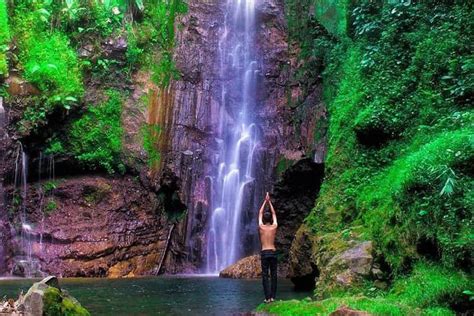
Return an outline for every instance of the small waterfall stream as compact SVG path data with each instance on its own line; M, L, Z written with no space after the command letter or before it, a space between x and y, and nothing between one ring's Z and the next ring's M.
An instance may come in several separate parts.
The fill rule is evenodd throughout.
M218 47L218 61L220 69L221 89L220 111L218 137L219 152L214 158L214 173L210 175L212 190L210 205L212 211L207 238L207 273L216 273L239 259L242 254L243 232L242 222L243 210L245 202L248 197L248 187L255 181L253 172L254 162L254 155L259 141L253 113L256 103L256 88L259 65L254 48L255 30L255 15L254 0L228 0L225 6L225 15L221 28L221 34Z
M19 142L15 164L15 174L14 183L20 194L16 193L19 208L19 217L21 224L19 228L20 232L17 236L19 249L18 249L14 258L14 265L12 273L16 275L21 275L28 278L42 276L41 267L39 261L34 255L33 247L34 239L34 230L32 225L28 219L27 205L28 191L28 167L29 163L27 154L24 150L23 145Z
M3 225L2 221L7 221L7 212L5 202L4 190L3 185L3 179L0 173L0 234ZM3 142L6 137L5 127L4 129L6 118L5 111L3 107L3 99L4 98L0 97L0 141ZM6 254L7 252L5 242L5 238L1 238L3 236L0 236L0 274L6 269ZM4 150L0 151L0 157L4 155L3 151Z

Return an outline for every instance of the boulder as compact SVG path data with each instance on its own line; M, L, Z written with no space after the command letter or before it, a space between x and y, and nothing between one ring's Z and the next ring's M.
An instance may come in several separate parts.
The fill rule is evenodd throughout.
M350 240L346 241L340 240L340 250L328 254L323 251L319 258L319 262L318 266L321 267L321 273L317 283L317 291L322 296L327 296L333 291L343 289L357 290L365 280L371 278L371 271L374 259L372 255L373 249L373 245L371 241L364 241Z
M307 288L316 288L316 295L321 298L329 297L331 293L343 290L358 291L366 280L380 279L378 276L383 275L380 266L374 263L373 250L373 242L362 239L363 228L359 227L353 227L340 232L330 233L318 236L309 230L306 226L302 225L298 231L292 244L289 257L289 275L296 287Z
M90 316L89 312L74 298L66 292L61 290L59 286L59 282L57 278L53 276L49 276L41 281L33 284L33 285L24 296L21 295L17 302L14 303L14 310L11 311L11 315L17 315L14 313L29 315L33 316L40 315L58 314L84 316Z
M254 256L247 257L240 260L234 264L226 268L220 272L219 276L223 278L242 279L251 279L260 278L262 273L261 265L260 260L260 255L252 255Z
M312 239L314 238L309 229L306 225L302 225L296 234L289 253L289 267L288 276L294 284L297 289L307 290L311 290L315 288L316 279L319 275L319 271L315 263L315 260L312 249L314 244Z

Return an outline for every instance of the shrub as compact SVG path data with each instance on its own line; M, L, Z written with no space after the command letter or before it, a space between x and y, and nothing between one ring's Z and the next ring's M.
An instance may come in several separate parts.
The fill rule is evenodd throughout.
M110 173L117 171L124 172L124 167L121 161L120 156L122 148L122 138L123 130L121 125L122 99L118 91L111 90L107 91L108 100L98 105L91 105L83 116L72 124L69 134L69 143L67 146L78 160L85 166L92 169L102 168L106 170Z
M8 72L8 66L6 57L5 53L8 49L8 45L11 37L10 32L8 21L8 10L6 0L0 0L0 75L5 76Z

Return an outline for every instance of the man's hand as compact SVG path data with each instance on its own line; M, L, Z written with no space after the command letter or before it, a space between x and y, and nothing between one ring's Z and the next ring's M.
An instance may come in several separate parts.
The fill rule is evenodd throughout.
M268 191L266 194L265 201L270 201L270 195Z

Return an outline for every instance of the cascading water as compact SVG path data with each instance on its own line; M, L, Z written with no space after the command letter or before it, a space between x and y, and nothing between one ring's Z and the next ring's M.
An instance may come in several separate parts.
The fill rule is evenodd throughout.
M6 245L4 244L4 240L1 235L2 233L1 229L4 224L7 220L7 215L5 202L4 195L3 180L0 176L0 274L6 270ZM5 126L5 111L3 107L3 99L4 98L0 97L0 142L4 141L6 134L4 126ZM3 157L4 153L0 150L0 156Z
M13 274L29 277L41 276L42 274L40 269L40 265L37 259L33 257L32 237L33 229L27 218L27 203L28 183L27 185L28 177L28 157L21 143L18 145L18 151L15 166L15 185L20 189L20 212L19 217L21 222L20 233L17 237L20 237L19 244L20 249L18 251L19 255L15 256L14 260L15 264L13 268Z
M219 126L217 142L219 146L219 152L214 158L215 172L209 176L212 189L210 208L212 212L207 235L207 273L216 273L239 259L242 254L241 246L243 241L242 228L243 205L248 197L248 188L255 180L253 176L254 156L258 141L257 129L254 120L253 112L256 104L256 88L259 71L259 64L255 50L255 15L254 0L228 0L226 5L224 19L221 29L221 35L218 47L221 87Z

